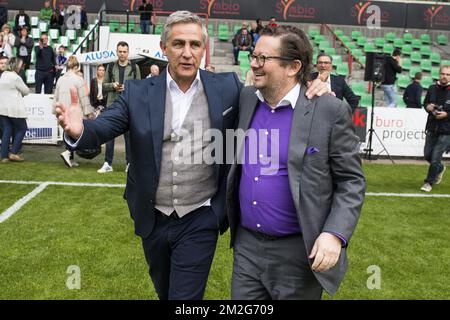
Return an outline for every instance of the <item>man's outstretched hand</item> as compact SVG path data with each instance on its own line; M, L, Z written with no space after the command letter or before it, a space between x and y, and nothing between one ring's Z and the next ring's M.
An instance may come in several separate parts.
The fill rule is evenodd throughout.
M79 104L78 100L77 91L74 87L70 89L71 100L71 104L68 106L62 105L64 104L58 102L56 105L56 113L59 124L61 125L67 135L73 139L78 140L81 135L83 131L83 112Z

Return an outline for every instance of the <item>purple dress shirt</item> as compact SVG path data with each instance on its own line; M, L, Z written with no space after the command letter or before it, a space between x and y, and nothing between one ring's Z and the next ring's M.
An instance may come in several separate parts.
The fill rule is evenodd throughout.
M293 112L291 105L278 107L274 110L264 102L260 101L257 107L249 129L251 133L246 136L242 164L242 170L240 182L239 194L241 213L241 225L248 229L274 236L285 236L301 232L289 184L287 165L288 159L288 150Z

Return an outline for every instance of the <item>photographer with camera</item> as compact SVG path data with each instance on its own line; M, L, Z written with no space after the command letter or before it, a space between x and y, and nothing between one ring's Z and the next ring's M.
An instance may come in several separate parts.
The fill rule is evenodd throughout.
M431 192L433 184L439 184L442 180L446 168L441 162L444 152L450 148L450 65L445 65L440 67L440 73L439 82L429 87L424 103L424 108L429 113L426 126L426 138L424 150L424 157L430 164L427 176L421 189L423 192Z

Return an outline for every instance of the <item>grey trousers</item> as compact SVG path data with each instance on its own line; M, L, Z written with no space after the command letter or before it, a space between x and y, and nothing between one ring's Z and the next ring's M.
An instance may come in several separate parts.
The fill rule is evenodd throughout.
M234 250L234 258L232 278L231 299L236 300L320 300L322 295L322 287L315 277L309 265L307 255L302 236L298 235L272 240L266 239L253 232L239 226L236 235Z

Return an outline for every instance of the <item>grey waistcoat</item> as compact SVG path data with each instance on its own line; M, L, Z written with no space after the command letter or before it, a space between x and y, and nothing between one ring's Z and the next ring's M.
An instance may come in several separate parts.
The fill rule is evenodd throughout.
M206 164L203 155L210 143L210 138L206 138L205 132L211 128L207 99L201 82L198 82L199 89L193 100L182 125L182 131L179 136L173 133L172 126L172 103L169 90L167 90L164 123L164 133L162 151L161 167L159 183L156 194L156 208L168 216L175 210L179 218L200 207L217 192L217 186L215 181L213 164ZM194 136L194 126L196 131Z

